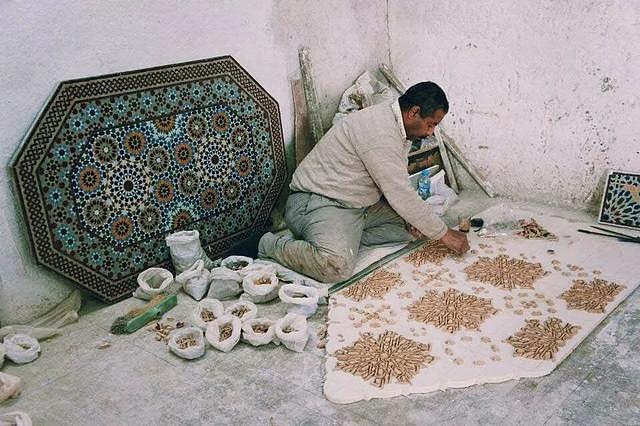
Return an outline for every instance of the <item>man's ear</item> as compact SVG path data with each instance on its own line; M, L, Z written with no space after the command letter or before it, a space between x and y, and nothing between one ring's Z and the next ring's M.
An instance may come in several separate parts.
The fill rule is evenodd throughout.
M413 105L409 110L409 115L412 119L417 117L420 113L420 106L416 105Z

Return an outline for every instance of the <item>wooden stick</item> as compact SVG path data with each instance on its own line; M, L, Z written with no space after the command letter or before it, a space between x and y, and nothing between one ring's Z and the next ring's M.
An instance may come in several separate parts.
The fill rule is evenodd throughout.
M440 133L440 129L441 128L437 127L434 132L435 137L438 143L439 150L442 160L444 168L446 173L449 178L449 182L453 190L457 193L459 193L459 188L447 150L446 146Z
M438 132L435 132L436 142L437 140L440 156L446 173L452 188L457 193L459 193L459 188L448 153L441 137L439 137ZM380 71L394 88L400 92L401 94L405 92L406 88L400 81L392 70L385 64L380 64L379 69Z
M443 144L448 150L465 169L487 195L492 198L497 195L495 191L489 182L487 182L480 172L470 163L463 156L461 151L457 146L451 137L450 137L440 128L438 128L436 134L440 134Z
M299 79L291 80L291 86L293 99L294 115L294 141L296 166L300 163L313 147L310 131L309 119L302 81Z
M321 138L323 134L322 122L314 84L313 82L312 67L308 48L302 46L299 50L299 58L301 73L308 113L313 145L315 145Z

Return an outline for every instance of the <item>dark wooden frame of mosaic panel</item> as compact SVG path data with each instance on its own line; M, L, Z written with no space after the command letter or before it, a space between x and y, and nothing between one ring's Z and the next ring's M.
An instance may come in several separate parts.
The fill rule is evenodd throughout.
M164 241L167 230L143 241L136 241L122 251L143 244L156 251L152 264L143 259L139 267L123 268L116 274L100 272L86 262L86 257L81 261L60 249L60 243L55 244L52 226L46 210L49 200L40 186L42 164L51 153L54 141L65 124L69 127L74 106L81 105L86 108L87 103L107 99L111 106L115 105L114 97L138 93L149 93L174 87L212 82L214 78L225 79L243 91L243 99L248 99L262 115L262 121L269 134L267 149L270 175L260 188L265 188L259 201L254 196L255 215L248 221L244 218L244 227L229 230L227 234L209 239L214 231L208 233L220 217L192 217L193 221L168 230L196 229L200 231L202 243L211 258L222 256L232 247L245 241L263 229L283 187L287 173L280 114L277 102L230 56L214 58L63 82L59 85L32 126L27 136L15 154L11 166L36 260L41 264L66 277L92 292L104 301L115 302L130 295L137 285L136 280L138 274L151 266L171 268L169 252ZM87 127L85 141L76 146L87 148L90 131L96 141L100 131L137 125L142 127L154 120L171 116L179 116L187 110L190 114L198 114L212 105L179 102L158 111L143 111L144 115L140 116L141 104L132 121L102 123ZM241 208L250 201L239 194L235 206ZM82 155L81 151L72 160L77 162ZM71 212L76 203L76 193L73 197ZM255 161L256 170L262 165ZM95 236L90 234L89 239L93 241Z

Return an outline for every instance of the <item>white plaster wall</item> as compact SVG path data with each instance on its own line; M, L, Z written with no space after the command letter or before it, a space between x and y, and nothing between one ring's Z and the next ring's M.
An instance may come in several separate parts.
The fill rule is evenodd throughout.
M293 122L289 79L298 75L297 48L301 45L309 46L316 71L316 81L326 126L342 92L360 72L377 64L388 52L384 23L386 8L384 1L332 1L320 2L264 0L238 1L118 1L41 0L37 2L0 1L0 119L0 163L6 166L0 171L0 234L2 238L0 264L0 324L24 322L45 312L65 297L73 287L57 276L34 264L15 201L10 192L10 177L6 168L13 153L48 96L59 81L70 79L231 54L279 101L285 138L290 152Z
M468 158L483 171L499 193L511 197L583 207L593 198L594 189L607 168L640 171L640 80L637 76L640 64L640 2L624 0L560 1L490 0L475 2L452 0L445 2L411 2L403 0L390 0L389 24L391 41L390 54L399 77L406 82L432 80L441 84L447 93L451 104L450 113L443 122L443 127L460 145Z

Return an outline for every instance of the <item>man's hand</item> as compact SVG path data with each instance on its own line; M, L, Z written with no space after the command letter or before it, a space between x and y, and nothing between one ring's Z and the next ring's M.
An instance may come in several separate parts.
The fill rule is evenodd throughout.
M469 250L469 245L466 234L449 228L447 232L439 241L452 250L459 254L463 254Z
M420 239L424 238L424 236L418 229L407 223L407 231L416 239Z

